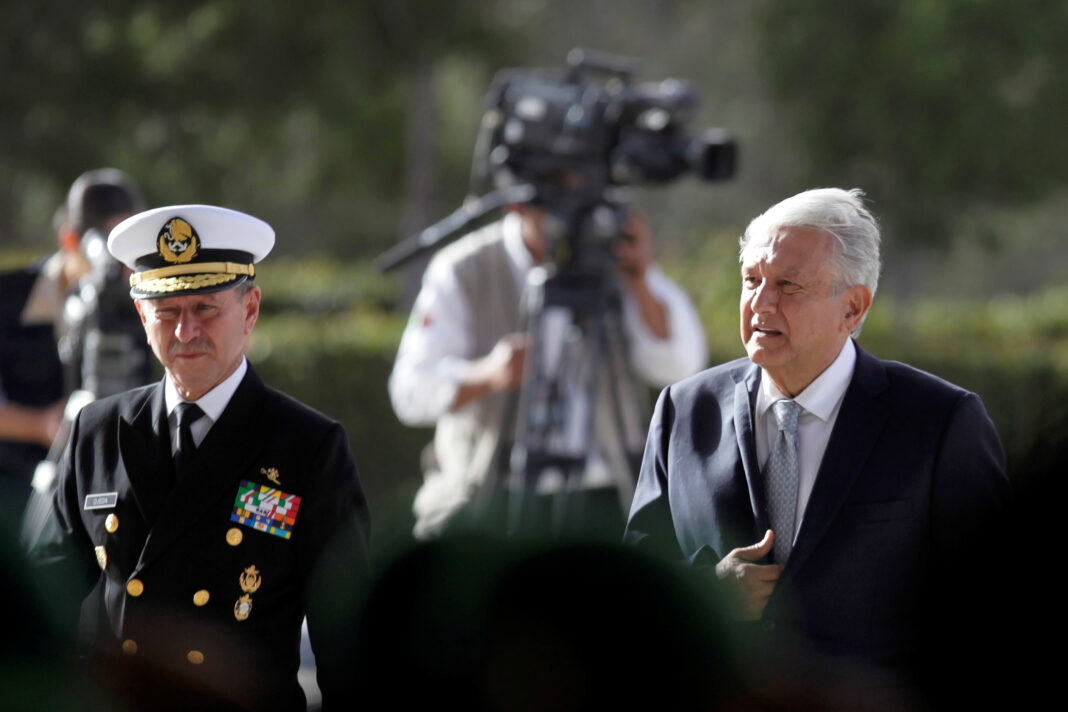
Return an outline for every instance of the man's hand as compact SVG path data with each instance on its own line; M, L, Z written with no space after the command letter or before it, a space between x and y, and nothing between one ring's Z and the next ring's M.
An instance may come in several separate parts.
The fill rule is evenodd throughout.
M48 447L52 444L62 423L65 405L65 401L61 400L47 407L28 407L9 403L0 405L0 437L19 442L33 443Z
M669 335L667 313L663 305L651 292L645 277L647 268L653 263L653 247L648 221L641 212L631 209L622 228L625 239L615 240L614 250L622 283L635 299L643 322L653 335L660 339L666 339Z
M759 619L783 569L781 565L761 565L752 563L765 557L772 549L775 534L769 528L760 542L749 546L734 549L715 566L716 574L733 596L739 605L742 620L750 621Z
M489 354L472 362L467 376L459 389L451 407L454 410L470 402L494 393L513 391L521 386L523 377L527 339L525 333L512 333L501 338Z
M527 342L526 333L512 333L501 338L490 353L480 361L480 367L483 371L482 376L492 391L499 392L505 392L517 389L522 382Z

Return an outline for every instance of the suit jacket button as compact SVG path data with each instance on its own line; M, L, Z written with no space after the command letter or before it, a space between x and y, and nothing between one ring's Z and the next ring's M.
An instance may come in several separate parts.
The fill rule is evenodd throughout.
M137 655L138 650L138 646L135 640L127 639L122 642L121 648L124 655L129 656Z
M206 590L198 590L193 596L193 601L195 605L199 607L207 604L210 598L210 593Z
M195 665L199 665L203 663L205 658L204 654L200 651L196 650L192 650L187 653L187 658L189 662Z
M144 585L139 579L133 578L127 584L126 589L129 595L136 597L141 596L144 590Z
M108 533L112 533L116 532L119 527L119 520L117 516L113 513L108 515L105 521L105 527Z

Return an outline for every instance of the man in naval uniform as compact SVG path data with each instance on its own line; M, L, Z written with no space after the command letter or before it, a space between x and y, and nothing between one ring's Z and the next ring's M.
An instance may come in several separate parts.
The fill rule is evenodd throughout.
M72 573L81 598L80 639L101 666L104 684L134 707L304 709L305 700L297 678L302 619L307 618L325 708L350 693L346 646L352 643L348 615L366 559L369 513L342 425L264 385L243 355L259 314L261 290L253 284L255 266L274 245L273 228L252 216L215 206L183 205L141 212L115 227L107 243L112 254L133 270L131 293L151 347L167 373L162 382L94 402L79 413L61 469L54 510L57 535L35 547L34 560Z

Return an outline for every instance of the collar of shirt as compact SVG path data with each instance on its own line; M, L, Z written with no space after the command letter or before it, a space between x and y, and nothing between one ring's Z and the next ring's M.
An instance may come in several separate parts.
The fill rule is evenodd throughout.
M223 381L195 402L203 411L205 415L192 424L190 428L194 441L198 447L206 436L212 425L218 421L245 375L248 368L247 359L243 358L236 370ZM172 448L172 455L177 449L177 418L174 411L177 405L183 401L171 379L168 375L165 380L165 401L170 429Z
M856 352L852 339L847 339L835 361L826 369L801 393L793 399L804 409L803 416L811 413L826 423L839 404L852 378L856 357ZM770 407L777 401L789 398L779 390L770 377L762 376L756 406L757 417L762 419Z
M852 379L856 358L854 343L849 338L833 363L794 399L803 408L798 421L798 448L799 476L794 538L799 530L845 393ZM758 460L763 469L778 432L774 415L768 412L774 402L787 397L764 375L757 395L755 423L754 427Z

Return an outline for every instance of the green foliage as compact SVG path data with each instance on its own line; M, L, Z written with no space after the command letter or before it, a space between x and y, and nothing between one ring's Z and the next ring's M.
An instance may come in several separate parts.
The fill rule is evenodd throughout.
M422 448L430 439L430 431L403 427L393 414L386 387L395 352L406 316L389 313L357 297L329 313L309 311L296 300L276 304L271 292L265 291L264 308L248 356L268 383L309 404L345 425L367 495L375 503L411 495L420 480L419 456ZM287 280L309 279L303 293L315 293L320 286L321 266L313 262L293 269ZM355 273L369 267L356 265Z
M346 309L352 304L367 304L383 307L392 305L398 286L397 275L382 275L370 262L346 262L324 256L311 255L300 258L289 256L274 257L258 267L257 282L267 296L263 307L265 312L284 311L300 311L306 313L335 313Z
M292 251L311 241L344 254L367 253L386 247L395 237L403 190L412 79L422 66L450 59L453 66L496 64L520 46L498 22L490 0L368 0L312 6L290 0L255 3L214 0L174 4L121 0L104 4L82 4L44 0L32 3L0 3L0 55L7 70L0 91L0 236L23 238L41 230L72 179L91 166L118 165L142 184L150 203L215 202L264 216L279 232L281 250ZM445 152L439 172L448 185L464 183L469 157Z
M0 271L10 270L22 268L48 256L46 252L34 250L0 250Z
M810 161L798 177L803 184L864 185L882 215L900 228L903 239L916 244L947 240L954 215L991 202L1009 204L1032 200L1068 180L1068 147L1057 139L1068 104L1068 46L1062 41L1068 26L1067 6L1058 0L1007 3L971 0L857 0L846 5L828 0L801 3L767 2L761 5L764 66Z

